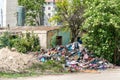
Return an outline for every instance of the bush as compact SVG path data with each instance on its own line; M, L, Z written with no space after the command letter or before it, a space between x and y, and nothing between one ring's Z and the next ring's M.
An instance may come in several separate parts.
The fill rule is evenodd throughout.
M0 48L4 47L9 46L9 36L10 36L8 32L5 32L4 34L0 36Z
M51 72L57 72L57 73L65 71L64 70L64 69L61 63L56 61L50 60L46 62L39 64L41 63L34 64L31 68L30 66L30 70L36 71L37 69L37 72L42 71L40 72L45 73L49 70Z
M9 32L5 32L4 34L0 36L0 48L8 46L10 48L14 47L18 50L17 51L24 53L29 52L39 51L40 49L39 40L38 36L34 35L36 34L30 33L22 34L21 36L15 35L10 34Z
M85 3L86 6L84 16L84 20L85 18L83 25L83 29L86 30L88 35L87 36L84 41L85 41L86 46L88 46L90 50L94 51L96 55L100 56L110 61L110 62L114 62L116 65L117 61L120 61L120 51L119 53L120 45L119 47L120 43L120 7L117 6L120 6L120 4L117 3L120 3L120 0L96 0L92 1L90 0L86 0ZM116 6L111 6L111 5L115 5Z

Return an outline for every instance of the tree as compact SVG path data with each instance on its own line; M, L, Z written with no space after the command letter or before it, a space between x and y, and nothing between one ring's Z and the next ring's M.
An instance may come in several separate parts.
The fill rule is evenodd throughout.
M108 60L112 62L113 62L114 59L114 63L115 63L120 60L120 51L119 53L120 45L120 40L119 42L120 36L120 0L85 0L86 7L84 17L85 17L85 21L83 25L83 28L88 31L88 32L85 37L85 41L84 41L88 47L90 49L94 51L96 55L100 56L107 59ZM119 56L119 59L116 58Z
M26 9L26 24L32 26L38 25L36 26L43 24L42 20L43 16L43 10L44 0L18 0L18 4L21 6L24 6Z
M75 41L75 40L79 34L81 25L83 24L81 23L85 20L84 19L82 16L84 10L83 6L83 2L80 1L82 0L58 0L58 2L56 4L57 9L57 13L55 15L52 19L53 20L59 22L57 23L62 23L62 25L66 28L68 28L71 32L71 42Z

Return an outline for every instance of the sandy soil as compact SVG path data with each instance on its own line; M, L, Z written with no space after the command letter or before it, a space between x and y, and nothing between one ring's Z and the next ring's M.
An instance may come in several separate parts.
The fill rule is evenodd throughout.
M70 74L58 75L46 75L45 77L45 75L34 77L26 77L22 78L21 76L21 78L13 79L0 79L1 80L120 80L120 68L118 69L110 70L102 71L99 73L74 73Z

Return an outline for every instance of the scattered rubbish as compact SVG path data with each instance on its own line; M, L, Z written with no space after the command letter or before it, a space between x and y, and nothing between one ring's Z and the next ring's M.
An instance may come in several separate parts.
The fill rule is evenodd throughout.
M70 69L68 70L72 72L75 71L83 71L83 70L87 72L86 70L93 70L90 72L95 72L95 70L104 70L108 68L113 68L114 65L110 63L106 60L102 58L97 58L99 57L95 56L93 52L91 52L80 43L78 42L74 42L69 44L65 46L62 46L62 45L55 47L57 48L52 48L45 51L46 50L42 50L42 51L38 56L39 61L44 62L48 60L52 60L59 61L63 59L64 59L65 63L64 61L65 66L63 67Z
M33 54L35 55L27 54L23 54L19 53L14 49L12 49L12 51L7 48L4 48L0 49L0 72L20 72L24 70L24 69L29 67L33 65L33 63L39 62L43 62L43 63L49 60L60 61L64 60L62 61L64 62L60 64L64 64L64 68L69 71L72 72L76 71L87 72L96 72L96 70L104 70L109 68L113 68L115 66L106 60L102 58L98 58L98 57L94 55L94 53L90 51L81 44L83 42L74 42L69 44L65 46L60 45L55 48L47 49L48 50L41 49L39 53L37 52Z

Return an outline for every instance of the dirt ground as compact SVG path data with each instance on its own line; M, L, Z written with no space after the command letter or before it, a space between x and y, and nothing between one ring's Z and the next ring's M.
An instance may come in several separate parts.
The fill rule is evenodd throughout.
M64 74L60 75L43 75L35 77L26 77L22 78L21 76L21 78L13 79L0 79L1 80L120 80L120 68L116 69L109 70L103 71L102 71L99 73L78 73L66 74L62 75Z
M1 49L0 50L0 72L23 72L24 69L29 67L33 65L31 64L38 62L34 56L29 54L22 54L16 51L12 51L7 48L3 48Z

